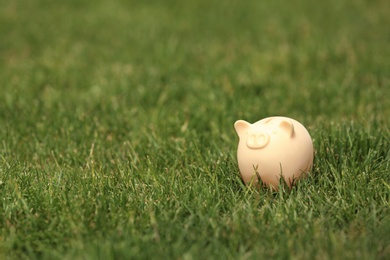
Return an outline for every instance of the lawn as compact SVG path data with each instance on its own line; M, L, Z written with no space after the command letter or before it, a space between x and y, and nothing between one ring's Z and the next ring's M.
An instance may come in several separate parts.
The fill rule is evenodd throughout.
M1 0L0 8L0 259L390 259L390 6L386 0L334 0L315 2L307 0L225 0L146 0L142 1L108 0L37 0L33 1ZM315 149L314 166L308 177L291 189L281 186L277 192L262 188L247 187L241 182L236 156L238 140L233 125L238 118L253 122L272 115L288 116L302 122L311 134Z

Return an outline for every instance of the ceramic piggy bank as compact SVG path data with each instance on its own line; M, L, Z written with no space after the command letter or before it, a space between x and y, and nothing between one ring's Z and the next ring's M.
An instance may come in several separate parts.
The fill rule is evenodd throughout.
M276 116L278 117L269 117L261 120L253 124L251 124L243 120L239 120L235 122L234 126L239 137L238 151L237 154L239 168L243 181L248 184L253 181L257 182L259 176L263 183L277 189L281 175L290 188L299 177L311 170L313 163L313 146L311 138L307 130L302 124L295 120L290 118Z

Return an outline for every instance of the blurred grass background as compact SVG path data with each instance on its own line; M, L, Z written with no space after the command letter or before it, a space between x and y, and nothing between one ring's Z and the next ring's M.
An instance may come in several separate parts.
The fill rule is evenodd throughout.
M207 257L254 258L329 258L342 255L348 258L385 258L389 256L388 215L389 198L390 38L390 6L386 0L328 1L315 3L311 1L236 1L180 1L174 0L116 1L38 1L2 0L0 5L0 192L2 196L0 252L11 257L84 258L148 258L152 257L189 258ZM271 115L289 116L302 122L312 135L317 153L312 177L291 193L284 191L275 194L243 188L240 182L235 154L238 139L233 128L234 121L240 118L252 122ZM248 222L266 226L248 228Z

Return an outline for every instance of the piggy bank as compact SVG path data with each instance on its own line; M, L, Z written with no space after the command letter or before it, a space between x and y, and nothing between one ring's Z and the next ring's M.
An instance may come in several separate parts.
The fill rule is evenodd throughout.
M290 118L277 116L263 119L253 124L251 124L243 120L239 120L235 122L234 126L239 138L237 156L240 173L243 180L246 184L251 183L256 183L260 177L262 183L269 186L277 190L281 176L290 188L296 181L310 170L313 164L313 146L311 138L305 127L297 121Z

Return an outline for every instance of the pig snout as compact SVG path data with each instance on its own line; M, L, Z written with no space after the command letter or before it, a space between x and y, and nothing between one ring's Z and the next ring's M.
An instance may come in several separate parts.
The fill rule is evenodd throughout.
M264 147L268 144L269 140L269 135L265 133L251 133L253 134L249 134L246 144L247 144L248 148L255 149L259 149Z

